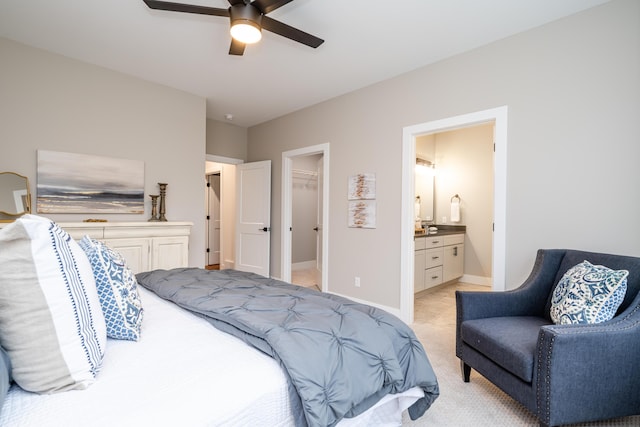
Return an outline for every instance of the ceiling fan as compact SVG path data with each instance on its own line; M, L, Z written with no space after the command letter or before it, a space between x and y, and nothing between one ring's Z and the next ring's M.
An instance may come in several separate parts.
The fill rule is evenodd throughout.
M149 8L161 10L218 16L229 17L231 26L230 32L232 37L229 55L243 55L246 45L257 42L261 39L261 30L264 29L308 46L316 48L322 44L324 40L271 18L265 15L294 0L228 0L231 6L227 9L154 0L143 0Z

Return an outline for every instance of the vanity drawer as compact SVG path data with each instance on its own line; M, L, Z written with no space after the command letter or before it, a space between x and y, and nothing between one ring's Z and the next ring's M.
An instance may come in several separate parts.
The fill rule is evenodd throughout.
M438 266L440 267L436 267L430 268L425 270L424 289L427 289L434 286L440 285L443 281L443 271L442 266Z
M426 262L425 264L427 269L438 266L441 266L443 263L443 259L444 253L442 247L437 248L433 248L425 250L426 258Z
M419 238L414 238L414 250L421 250L426 248L426 243L425 245L426 238L422 237L417 237Z
M444 244L445 246L450 245L463 244L465 235L463 234L456 234L454 235L450 235L444 236Z
M424 238L425 242L425 245L426 249L437 247L442 247L443 245L443 238L440 236L434 236L432 237L426 237Z

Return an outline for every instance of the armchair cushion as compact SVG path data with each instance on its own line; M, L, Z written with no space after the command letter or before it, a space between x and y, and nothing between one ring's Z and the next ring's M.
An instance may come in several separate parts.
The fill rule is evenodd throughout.
M461 326L461 335L463 341L491 360L528 383L532 381L535 351L541 326L551 323L542 317L524 316L522 317L499 317L469 320L463 322Z
M627 277L629 273L626 269L614 271L607 267L599 265L594 265L586 260L571 268L565 273L554 290L552 296L550 314L554 324L587 324L600 323L612 319L625 296L627 288Z

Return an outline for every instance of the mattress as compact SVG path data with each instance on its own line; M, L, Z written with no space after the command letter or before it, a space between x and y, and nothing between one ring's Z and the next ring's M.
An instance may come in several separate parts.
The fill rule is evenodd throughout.
M136 342L109 339L102 367L95 383L85 390L77 390L48 395L41 395L25 392L14 384L9 391L0 415L0 426L152 426L173 425L196 426L292 426L293 420L287 390L287 379L276 361L235 338L214 328L207 322L139 287L140 294L145 312L140 341ZM402 394L384 397L375 407L353 419L345 419L338 425L351 427L378 425L401 425L401 412L423 395L421 389L413 388Z

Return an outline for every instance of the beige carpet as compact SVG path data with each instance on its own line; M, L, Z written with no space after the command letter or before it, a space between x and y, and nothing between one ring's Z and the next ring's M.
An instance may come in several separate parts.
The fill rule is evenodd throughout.
M461 377L459 360L455 355L455 290L487 290L487 287L463 284L453 284L422 292L416 297L414 331L424 346L438 378L440 389L440 395L429 410L420 419L413 421L405 414L403 425L409 427L437 426L471 426L475 427L518 426L538 426L537 420L525 408L498 389L473 370L470 383L464 383ZM640 415L602 422L579 424L573 427L630 426L640 426Z

